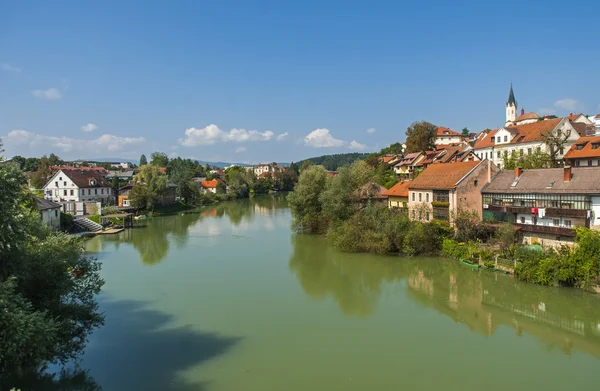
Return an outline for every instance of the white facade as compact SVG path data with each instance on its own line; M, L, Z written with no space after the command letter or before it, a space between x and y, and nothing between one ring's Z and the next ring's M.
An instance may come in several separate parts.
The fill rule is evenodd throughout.
M437 136L435 140L435 144L438 145L458 144L462 142L462 137L458 135L443 135L441 136Z
M58 207L54 209L48 209L40 211L40 216L41 220L45 225L59 229L61 224L60 222L61 212L61 207Z
M132 168L132 163L128 162L111 162L111 167L126 169Z
M513 135L510 131L505 128L501 128L492 136L485 134L481 137L495 137L493 145L482 148L474 148L475 153L481 160L489 159L501 168L504 162L504 156L509 156L514 152L520 155L534 154L537 151L548 152L548 148L542 140L538 140L529 142L516 143L512 143L513 137L519 137ZM567 142L565 143L564 150L557 155L557 159L562 159L563 156L580 136L565 117L555 128L553 132L560 132L563 134L570 132Z
M45 198L56 202L75 201L106 201L110 199L111 195L111 187L97 187L79 188L62 170L58 170L43 188Z

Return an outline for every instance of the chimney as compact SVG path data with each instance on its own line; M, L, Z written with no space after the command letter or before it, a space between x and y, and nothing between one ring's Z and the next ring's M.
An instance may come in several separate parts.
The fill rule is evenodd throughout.
M522 174L523 173L523 169L519 166L518 165L515 169L515 178L519 178Z
M524 115L525 113L524 108L522 108L521 111L521 115Z
M564 182L570 182L572 178L572 175L571 166L568 165L564 167Z

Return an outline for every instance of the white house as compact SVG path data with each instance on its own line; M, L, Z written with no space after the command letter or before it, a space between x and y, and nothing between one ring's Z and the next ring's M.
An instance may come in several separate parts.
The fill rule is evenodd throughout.
M567 117L563 118L548 119L522 125L511 125L487 132L482 132L476 141L473 148L476 155L481 159L490 159L501 168L503 164L505 156L510 156L513 151L521 155L531 154L537 151L548 152L548 149L543 139L543 135L547 132L551 132L555 134L560 134L567 139L562 151L559 151L557 158L561 160L564 154L577 140L580 136Z
M261 174L268 172L274 173L280 171L281 171L281 167L277 165L271 164L264 164L262 163L254 167L250 168L248 168L253 170L255 175L258 176Z
M51 200L58 202L75 201L99 201L103 203L110 201L112 197L111 186L107 181L100 173L90 170L58 170L43 188L45 194L45 198Z
M60 229L61 225L61 221L60 219L61 215L61 211L62 205L53 201L44 199L37 199L37 205L40 212L40 219L45 225L59 229Z
M435 145L444 145L457 144L463 141L463 138L461 134L451 129L444 127L440 127L436 129L436 134Z

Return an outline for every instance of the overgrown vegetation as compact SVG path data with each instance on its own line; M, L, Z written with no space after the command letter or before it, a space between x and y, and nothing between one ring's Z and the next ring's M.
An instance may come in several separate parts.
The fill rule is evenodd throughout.
M0 389L7 389L18 384L19 377L26 373L41 373L49 363L63 363L80 355L91 331L103 323L103 317L99 311L95 296L101 289L103 282L99 275L100 264L94 259L84 256L80 240L39 224L39 213L35 208L34 197L28 192L23 174L11 165L0 164L0 213L3 217L0 221Z
M323 166L326 170L331 171L336 171L340 167L346 165L351 164L358 160L364 160L370 155L366 153L344 153L342 154L337 154L325 155L311 158L303 160L298 162L298 165L302 167L305 162L309 162L315 165Z

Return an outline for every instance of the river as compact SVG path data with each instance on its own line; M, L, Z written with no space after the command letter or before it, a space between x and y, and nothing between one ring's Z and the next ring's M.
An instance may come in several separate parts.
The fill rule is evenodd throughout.
M106 284L99 298L107 323L92 336L81 364L104 390L306 391L358 390L541 390L598 389L595 371L600 368L600 301L596 295L570 289L548 288L520 282L506 275L473 270L448 259L405 258L362 254L343 254L328 246L323 237L293 234L290 230L291 215L281 195L221 204L198 213L152 218L144 228L125 231L118 235L99 236L87 242L87 251L101 259Z

